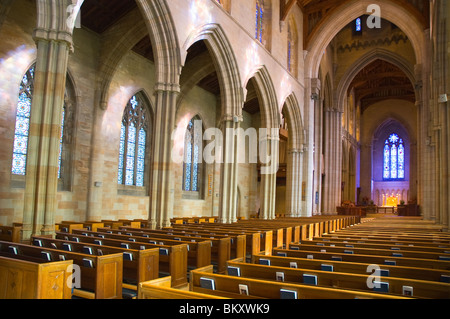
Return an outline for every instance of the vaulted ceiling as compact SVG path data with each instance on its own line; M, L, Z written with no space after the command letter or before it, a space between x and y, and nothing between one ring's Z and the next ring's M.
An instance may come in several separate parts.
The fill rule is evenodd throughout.
M377 102L389 99L399 99L409 101L414 103L416 98L415 94L415 90L410 80L400 68L386 61L378 59L362 69L354 79L350 87L350 90L354 89L356 102L361 101L361 112L364 112L368 107Z
M307 48L313 36L325 21L342 5L350 1L348 0L280 0L280 20L285 22L293 6L298 5L304 14L303 31L304 47ZM391 0L398 3L413 16L414 16L425 26L429 25L429 0Z

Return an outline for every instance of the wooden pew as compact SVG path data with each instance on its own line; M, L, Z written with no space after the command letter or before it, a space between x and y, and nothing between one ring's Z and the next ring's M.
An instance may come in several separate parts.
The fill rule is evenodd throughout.
M280 281L290 283L303 283L303 275L317 276L317 286L326 287L330 287L371 292L374 290L367 285L368 275L361 275L355 274L296 268L282 267L243 263L242 261L228 261L228 270L231 267L238 270L241 277L273 281ZM390 277L380 277L380 281L389 284L389 294L399 295L404 295L403 289L406 285L408 287L413 287L413 298L450 299L450 284L437 282Z
M243 229L236 227L230 228L223 224L202 224L200 225L174 225L172 229L185 230L189 230L192 232L197 231L212 232L220 234L225 234L229 236L242 235L246 235L246 254L250 256L256 253L258 254L262 252L266 254L271 254L273 246L272 240L273 238L273 231L255 230Z
M378 243L374 243L368 242L364 240L352 240L350 241L342 239L334 239L332 240L328 239L318 238L314 240L305 242L309 245L323 245L325 248L332 245L337 246L341 246L350 248L355 247L361 248L376 249L390 249L392 250L401 249L413 251L420 251L431 252L441 254L445 254L450 253L450 246L446 247L437 245L423 246L417 246L413 244L407 243L396 243L389 241Z
M247 254L260 253L261 241L261 237L259 233L235 230L224 229L219 226L214 227L202 227L202 225L177 225L174 227L168 227L161 230L152 231L153 233L158 232L168 234L189 236L209 238L211 237L224 238L231 238L231 247L230 256L228 259L243 257ZM269 248L267 248L268 252Z
M49 261L56 261L73 260L73 264L80 266L81 276L81 288L84 292L77 289L74 290L74 295L79 295L94 299L122 299L123 265L123 253L103 256L95 256L58 250L49 248L44 248L21 244L13 244L17 249L17 255L9 253L10 242L0 242L0 251L1 255L6 257L23 256L33 261L42 260L43 256Z
M312 286L303 284L296 284L247 278L216 274L212 273L212 267L205 267L200 269L191 271L190 286L191 291L237 299L282 299L281 289L296 291L298 299L363 299L411 299L406 297L389 295L359 291ZM203 279L208 279L214 281L215 291L202 286ZM245 285L248 289L249 295L240 294L241 289L240 285Z
M229 299L223 297L206 294L197 293L187 290L182 290L171 287L171 278L169 277L162 278L146 282L140 283L138 287L138 299L169 299L174 300L203 299L201 300L210 299Z
M211 261L216 263L218 273L219 272L225 272L226 268L226 261L231 259L231 238L226 236L211 236L213 235L204 236L193 234L188 236L188 234L183 235L177 234L171 234L167 231L163 232L149 229L142 229L138 231L125 227L118 230L112 230L116 233L128 233L133 236L147 237L162 240L173 240L178 239L179 241L190 242L194 241L198 242L206 240L210 242L211 248ZM242 236L241 240L245 240ZM242 243L242 241L238 241L238 243Z
M69 222L56 223L55 226L55 231L63 231L68 233L72 233L74 229L85 229L85 227L83 223L72 222L68 221Z
M6 241L20 243L21 239L21 233L22 227L18 226L11 226L13 227L7 226L0 226L0 240L2 241Z
M353 245L348 245L324 246L320 245L298 244L291 244L289 249L294 250L299 250L307 252L318 252L323 251L335 253L348 253L364 255L369 255L384 256L388 257L400 255L400 257L411 258L429 259L434 260L438 260L442 257L448 257L450 261L450 254L440 253L425 251L412 251L407 248L402 249L395 247L387 248L366 248Z
M21 259L21 256L6 257L0 256L0 299L72 299L71 287L66 284L72 274L72 267L73 263L70 259L69 261L45 262L44 260L30 261Z
M139 249L144 242L147 250L155 247L164 248L165 244L170 246L183 244L187 245L188 255L188 268L199 268L211 264L211 240L202 240L191 241L195 239L188 241L182 241L174 239L163 239L164 245L158 245L162 238L152 238L141 233L137 236L134 235L130 236L128 232L123 235L122 231L120 236L126 236L118 239L101 239L106 244L116 247L120 247L125 240L128 244L131 238L139 242L141 245L131 245L137 249ZM98 236L103 236L104 232L90 233L82 231L81 234L87 233L89 238L79 237L80 241L94 243L98 240ZM57 233L57 238L62 239L68 238L66 233ZM108 230L106 233L110 231L113 233L119 234L120 230Z
M146 242L138 240L145 238L143 237L138 237L101 232L94 232L83 230L74 230L74 234L80 241L84 240L83 237L91 238L114 239L121 241L121 243L127 243L132 246L133 241L129 239L134 239L139 246L143 245L147 245L152 248L158 247L160 252L159 261L159 268L160 272L164 272L170 274L172 277L174 287L183 286L187 284L187 272L188 248L187 244L173 243L173 245L157 244L150 244L148 237Z
M139 282L143 282L158 278L159 274L159 249L157 248L140 250L142 249L131 249L121 248L104 245L100 240L95 243L83 243L66 240L49 238L45 237L34 236L31 238L33 245L40 247L52 248L64 251L68 249L73 252L84 253L90 248L91 254L99 256L105 255L122 253L124 254L123 263L123 276L124 284L136 285L136 287L130 287L137 291L137 285Z
M410 258L390 256L366 255L343 253L313 251L303 251L280 249L274 249L274 255L292 257L307 258L310 254L315 259L328 260L332 260L336 257L344 261L360 263L366 263L383 265L389 262L395 262L399 266L415 267L420 268L429 268L446 270L450 270L450 261L436 260L417 258Z
M375 244L391 246L392 245L402 245L427 247L434 248L438 247L445 248L450 248L450 244L428 241L416 241L404 239L400 239L392 238L389 239L377 238L366 236L354 236L350 237L346 236L323 236L323 237L315 239L315 241L324 241L322 242L328 241L348 243L358 243L358 242L370 244Z
M370 275L370 271L368 270L372 264L360 262L360 263L340 261L329 260L311 259L295 257L266 256L264 255L255 255L253 259L253 263L259 264L261 259L268 260L272 266L289 267L295 266L294 267L306 269L321 270L323 265L331 265L336 272L366 275ZM379 265L381 269L388 270L391 277L403 278L439 282L443 282L444 278L450 278L450 270L434 269L387 265Z
M444 239L437 237L436 238L430 237L423 237L399 235L393 235L389 236L372 234L370 233L360 234L349 232L351 233L344 233L338 232L338 233L322 236L325 238L345 238L349 240L353 239L360 240L364 239L368 240L391 241L401 242L424 243L434 244L449 245L450 243L450 239Z

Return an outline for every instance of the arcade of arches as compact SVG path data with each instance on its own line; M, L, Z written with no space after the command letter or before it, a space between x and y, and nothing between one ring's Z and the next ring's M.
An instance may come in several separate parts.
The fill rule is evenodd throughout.
M154 228L168 226L172 217L217 216L220 222L233 223L239 218L275 219L277 215L294 216L333 215L344 201L357 205L396 206L402 202L417 206L424 219L432 220L448 229L450 212L449 158L450 30L450 4L443 0L244 0L111 0L107 1L35 0L5 0L0 6L0 138L3 146L0 155L0 224L23 223L23 239L35 234L52 234L55 224L64 220L148 219ZM379 18L369 7L379 8Z

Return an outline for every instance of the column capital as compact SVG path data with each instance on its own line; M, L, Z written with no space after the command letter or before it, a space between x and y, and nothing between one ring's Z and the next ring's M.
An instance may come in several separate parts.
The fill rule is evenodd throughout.
M180 85L177 83L163 83L159 82L158 84L157 82L154 88L156 94L160 92L167 92L179 94L181 91Z

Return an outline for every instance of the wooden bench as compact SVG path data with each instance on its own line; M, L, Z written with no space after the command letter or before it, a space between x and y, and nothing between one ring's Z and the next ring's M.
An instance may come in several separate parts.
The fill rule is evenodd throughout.
M273 246L272 240L273 236L273 231L252 230L236 228L237 227L231 228L223 224L203 224L199 225L174 225L173 229L188 231L192 233L197 232L211 233L215 233L227 236L232 238L233 236L246 235L246 255L250 256L256 253L262 253L271 254Z
M414 251L408 250L408 246L402 249L398 247L382 248L369 248L361 247L353 245L340 245L332 246L316 245L312 245L308 244L291 244L289 248L291 250L300 250L306 252L323 252L321 251L336 253L345 253L365 255L369 255L384 256L389 257L393 256L409 258L415 258L436 260L443 259L446 257L450 260L450 254L440 253L436 252L422 251Z
M22 227L18 226L0 226L0 240L2 241L6 241L20 243L21 241L21 233Z
M390 247L391 250L401 249L413 251L420 251L431 252L441 254L445 254L450 253L450 246L447 247L434 244L435 245L423 246L417 246L408 242L398 243L390 241L373 243L362 240L352 240L350 241L342 239L329 239L317 238L316 240L304 242L309 245L321 245L327 247L332 245L337 246L341 246L350 248L355 247L361 248L376 249L387 249Z
M422 268L429 268L446 270L450 270L450 261L425 259L421 258L411 258L391 256L367 255L346 253L332 252L290 250L274 249L274 255L292 257L308 258L308 256L312 256L312 258L324 260L332 260L338 258L343 261L368 263L382 265L392 262L400 266L404 266Z
M123 279L124 285L135 285L136 287L127 287L136 290L138 283L155 279L159 277L159 248L147 249L130 249L114 247L105 245L99 239L95 243L83 243L66 240L49 238L45 237L34 236L31 238L33 245L40 247L52 248L64 251L68 250L73 252L89 254L100 256L105 255L122 253L124 254L123 263Z
M201 300L210 299L228 299L228 298L206 294L198 293L187 290L182 290L171 287L171 278L169 277L162 278L146 282L140 283L138 287L138 299L169 299L174 300L203 299Z
M187 284L187 272L188 248L187 244L176 243L160 244L153 244L149 242L149 237L145 242L143 237L138 237L102 232L95 232L83 230L74 230L74 235L81 241L85 241L84 237L89 238L86 240L99 239L115 239L120 241L119 247L121 247L123 243L127 243L131 248L134 242L139 247L143 245L147 245L146 248L154 248L158 247L160 252L159 261L159 271L165 273L172 275L173 285L174 287L182 286Z
M373 264L360 262L359 263L342 261L328 260L313 259L294 257L267 256L261 255L255 255L253 259L253 263L259 264L261 259L268 260L272 266L290 267L292 266L299 268L317 270L321 270L324 264L333 266L334 271L343 273L360 274L369 274L368 269ZM380 265L380 268L388 270L391 277L403 278L439 282L444 282L444 279L450 277L450 270L409 267L403 266Z
M449 241L445 240L435 239L424 239L426 238L419 239L415 238L395 237L379 237L371 235L351 235L347 234L345 235L335 234L331 235L333 236L324 235L323 238L332 240L339 239L350 241L350 240L363 241L377 242L384 243L391 242L418 245L424 246L425 245L430 245L434 246L438 245L445 246L450 246Z
M208 294L237 299L282 299L284 295L283 290L294 291L297 295L297 299L387 299L411 299L406 297L356 291L352 290L338 289L313 286L302 284L296 284L231 276L218 274L214 274L211 267L206 267L191 271L190 286L191 291L199 293ZM209 281L213 281L215 288L214 290L209 289L204 283ZM241 285L247 286L248 295L239 293L243 290Z
M20 256L8 257L0 256L0 299L72 299L71 287L67 284L72 274L72 261L45 262L44 260L32 261L21 259Z
M320 238L316 238L313 242L316 241L320 241L324 242L328 241L333 242L340 242L352 244L357 243L375 244L391 246L394 245L406 245L411 247L416 246L434 248L450 248L449 244L435 242L425 241L415 241L404 239L398 239L394 238L390 239L378 239L366 236L354 236L350 237L346 236L324 236Z
M137 236L141 237L145 236L148 238L163 240L176 240L187 242L198 242L208 240L211 246L211 250L210 257L212 262L216 263L218 273L219 272L225 272L226 268L226 261L231 259L231 238L227 236L214 236L210 235L206 236L202 236L197 234L183 234L185 235L177 234L171 234L167 231L156 231L148 229L144 229L138 230L124 227L118 230L112 231L116 233L128 233L133 236ZM240 237L235 242L236 245L243 244L244 237Z
M14 244L17 252L11 254L10 249L11 243L7 242L0 242L0 255L7 257L23 256L33 261L41 260L45 257L47 261L60 261L73 260L73 264L80 266L81 276L81 290L75 289L73 294L84 298L99 299L122 299L123 265L123 253L100 256L96 256L64 251L48 248L44 248L21 244Z
M236 260L228 262L228 268L234 274L238 272L239 275L246 278L251 278L264 280L279 281L291 283L304 283L304 276L315 276L317 286L338 288L363 291L369 292L373 292L373 288L370 288L367 283L369 274L364 275L358 274L343 273L331 271L306 269L243 263L242 261ZM413 287L413 297L417 298L450 299L450 284L437 282L409 279L390 277L380 277L380 281L388 284L388 293L396 295L404 295L403 287Z
M71 233L76 229L85 229L85 227L83 223L72 222L68 221L70 222L60 223L56 223L55 226L55 231L61 231L69 233Z

